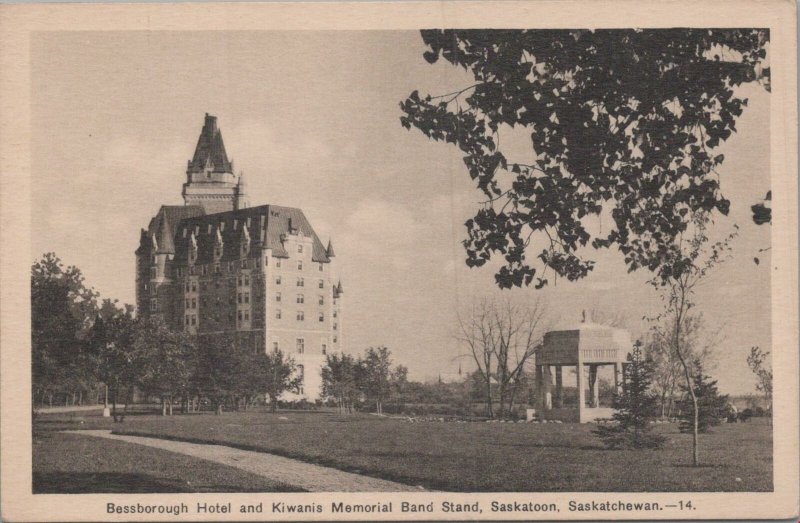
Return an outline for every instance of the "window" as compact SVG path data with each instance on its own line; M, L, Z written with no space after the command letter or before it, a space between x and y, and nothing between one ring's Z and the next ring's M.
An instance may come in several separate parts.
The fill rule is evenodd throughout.
M281 266L281 259L276 259L276 268L280 268Z
M202 273L204 276L208 274L208 267L207 265L203 265L202 268Z
M296 303L300 304L304 303L304 295L302 294L297 294L296 299Z
M191 284L191 291L193 292L197 292L197 283L196 281L192 281Z
M297 269L300 271L304 270L303 269L303 264L302 260L297 262Z
M338 325L339 324L335 323L333 325L333 330L337 330Z
M242 310L238 310L237 313L237 319L240 323L242 320Z
M323 313L319 313L319 319L318 317L319 322L324 322L324 315Z
M237 294L237 303L242 304L242 293L240 292L238 293Z
M281 283L281 277L279 276L277 276L275 281L276 285L280 285Z
M157 312L158 308L158 304L157 299L153 298L152 300L151 298L150 308L151 312Z
M324 305L324 296L320 295L319 295L318 299L319 305Z
M278 352L279 350L279 342L275 341L273 343L272 341L273 352Z
M237 278L237 286L242 286L242 277L240 276L238 277Z
M185 301L185 308L188 309L190 308L190 301L191 300L187 299Z
M194 326L196 325L197 321L197 317L196 315L192 315L191 318L191 325Z
M281 310L279 309L276 310L276 316L275 314L276 319L281 319Z
M245 321L249 321L250 319L250 314L249 310L245 310L244 313L244 319Z
M244 285L249 287L250 283L249 275L245 275L244 278Z
M239 266L243 269L249 268L248 267L248 261L247 259L243 259L242 261L241 259L241 265Z
M335 335L333 338L333 343L337 343L337 338Z
M264 266L268 266L268 256L265 255L264 258Z
M296 352L300 354L304 354L304 339L302 338L297 338L296 341ZM301 367L303 366L298 366L298 370Z
M188 326L190 325L190 316L188 315L186 316L185 317L185 325Z
M244 294L244 302L245 304L249 304L250 302L250 293L246 291Z
M216 263L214 266L214 274L220 274L220 267L219 263Z
M323 263L319 263L319 267L318 269L321 273L323 270Z
M302 244L298 244L297 247L297 252L299 253L303 253L303 246Z
M301 277L297 279L297 287L304 287L304 279Z
M337 312L335 309L333 312L333 317L336 318L337 316Z
M185 290L187 293L190 292L190 284L188 281L185 285Z
M327 345L326 343L322 343L321 348L322 355L326 355L327 351Z
M276 302L280 302L281 300L281 293L279 292L277 292L275 296Z
M229 261L228 264L228 272L231 273L235 270L234 269L235 266L233 261Z
M153 267L150 271L150 275L151 279L155 279L157 276L157 268Z
M304 367L303 365L297 365L298 375L299 380L298 378L299 383L298 388L298 393L300 394L304 394Z
M191 303L191 307L192 309L196 309L197 307L197 303L196 298L192 298Z
M302 311L297 311L296 318L297 321L304 321L304 312Z
M323 280L319 280L318 283L318 287L321 289L325 288L324 287L324 282Z

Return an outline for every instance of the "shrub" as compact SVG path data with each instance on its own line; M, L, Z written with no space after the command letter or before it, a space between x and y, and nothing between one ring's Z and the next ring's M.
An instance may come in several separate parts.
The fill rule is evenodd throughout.
M652 433L652 426L649 422L655 410L657 399L649 389L653 371L651 362L643 358L641 344L637 341L631 354L629 354L621 393L615 393L612 405L616 410L612 418L615 423L611 425L599 426L592 432L601 439L607 448L616 449L628 448L632 449L661 448L667 439L660 435Z

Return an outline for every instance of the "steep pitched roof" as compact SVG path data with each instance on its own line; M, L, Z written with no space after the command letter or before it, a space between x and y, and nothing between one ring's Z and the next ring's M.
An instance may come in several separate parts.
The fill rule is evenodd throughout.
M300 209L270 205L265 205L232 211L188 217L180 221L175 229L174 242L176 249L176 259L181 263L188 258L188 232L185 236L182 231L198 230L197 239L198 244L197 263L210 263L213 259L213 250L218 232L222 237L224 247L221 261L235 260L239 258L243 232L245 226L254 245L261 244L265 248L272 249L274 257L288 257L288 253L283 245L282 236L290 233L290 222L292 231L301 231L303 235L312 238L313 247L312 254L312 261L325 263L330 262L323 244Z
M194 155L188 167L189 172L202 172L205 168L207 164L213 165L213 172L222 172L220 173L232 172L232 165L227 156L221 133L217 126L217 118L206 113L204 125L200 134Z
M198 206L162 206L157 214L152 218L148 227L148 236L155 237L158 247L157 254L167 253L174 254L175 252L174 238L178 229L178 224L184 219L200 216L204 214L202 207Z

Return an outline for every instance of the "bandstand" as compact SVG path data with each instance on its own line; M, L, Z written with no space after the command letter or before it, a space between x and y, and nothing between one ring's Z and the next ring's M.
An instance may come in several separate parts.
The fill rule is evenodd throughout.
M613 367L613 383L616 391L621 386L628 355L632 349L629 332L585 321L572 329L547 332L537 353L535 370L537 397L537 410L540 419L584 423L611 417L614 411L609 402L601 406L599 372L601 368ZM567 403L564 392L564 369L574 370L577 395Z

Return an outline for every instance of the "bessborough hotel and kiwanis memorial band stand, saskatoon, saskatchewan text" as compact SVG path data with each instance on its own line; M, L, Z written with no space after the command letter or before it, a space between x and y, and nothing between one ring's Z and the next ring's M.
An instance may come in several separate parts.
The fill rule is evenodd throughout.
M308 503L302 504L272 501L236 506L232 503L211 503L197 502L194 514L232 514L236 512L242 514L270 512L277 515L302 514L367 514L388 513L411 514L461 514L468 519L471 515L483 514L484 503L478 501L471 503L461 503L444 501L423 503L415 502L388 502L354 503L339 501L331 501L327 506L320 503ZM580 502L572 500L566 502L566 512L598 512L605 513L642 511L651 512L663 510L661 503L644 501L634 502L607 499L588 502ZM177 516L190 513L188 504L182 503L172 505L154 504L125 504L108 502L105 510L109 514L159 514ZM539 503L532 501L499 501L493 500L488 503L488 511L492 513L554 513L561 512L561 503ZM693 508L689 501L687 509Z

